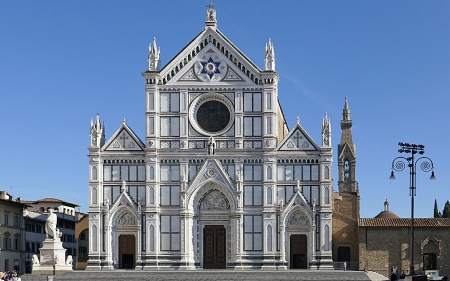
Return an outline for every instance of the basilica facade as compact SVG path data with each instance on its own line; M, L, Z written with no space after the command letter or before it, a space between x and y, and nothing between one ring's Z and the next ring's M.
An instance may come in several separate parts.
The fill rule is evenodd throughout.
M301 126L298 118L294 127L289 130L278 97L279 76L276 71L274 46L269 39L265 47L264 67L260 68L246 56L218 30L215 8L211 4L207 11L205 28L163 68L160 64L160 52L155 38L149 48L148 69L142 73L145 89L145 128L140 128L145 138L141 140L128 125L125 119L109 140L105 138L105 130L99 116L91 122L89 156L89 254L87 270L104 270L118 268L131 268L148 270L214 268L229 269L263 268L277 269L300 268L320 269L333 267L332 239L333 211L331 124L326 114L317 130L321 130L321 139L317 144ZM345 185L350 177L343 174L342 191L354 191ZM353 147L342 147L342 151L352 151ZM354 159L342 158L347 165Z

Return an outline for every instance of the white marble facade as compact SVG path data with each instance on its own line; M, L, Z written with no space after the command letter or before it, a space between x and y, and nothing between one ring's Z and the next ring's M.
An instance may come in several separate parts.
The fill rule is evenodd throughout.
M179 269L214 268L305 268L318 269L332 266L331 254L332 200L332 156L330 123L326 115L323 121L321 146L315 143L298 122L289 130L278 100L278 75L275 69L275 51L270 39L265 49L264 69L260 69L251 61L217 29L216 12L211 4L207 12L206 27L177 56L161 69L159 56L160 52L155 39L149 48L149 69L142 74L145 82L145 140L141 141L125 120L108 141L98 115L91 123L91 140L89 150L90 181L89 234L89 258L87 270L129 268L148 270L174 268Z

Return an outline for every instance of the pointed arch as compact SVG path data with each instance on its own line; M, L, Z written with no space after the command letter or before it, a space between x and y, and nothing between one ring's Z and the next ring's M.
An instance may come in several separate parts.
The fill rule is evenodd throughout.
M91 244L91 251L93 252L97 252L98 250L98 241L97 226L95 225L93 225L91 231L92 235Z
M344 180L350 180L351 175L350 174L350 163L348 159L344 159Z
M155 166L150 166L149 171L149 179L153 179L155 178L154 167Z
M213 190L216 190L220 192L225 196L227 201L229 205L229 209L237 209L237 200L234 194L230 192L230 190L221 184L214 181L208 181L199 188L194 189L187 199L187 208L196 210L204 196Z
M93 187L91 191L91 204L96 205L98 204L98 197L97 193L98 195L97 188L95 187Z
M329 236L330 238L330 233L328 224L326 224L324 228L324 249L325 251L329 251L330 249L330 241Z
M266 199L266 203L269 204L273 204L273 200L272 199L273 195L272 188L270 187L267 188Z
M155 251L155 239L154 226L152 225L150 225L149 230L150 247L150 251Z
M272 229L271 225L269 225L267 226L266 237L267 241L266 250L268 251L272 251Z
M91 176L92 180L97 180L98 176L97 175L97 167L95 166L93 166L91 172Z
M329 179L330 177L330 175L329 166L325 166L324 169L324 179Z
M330 192L328 187L325 187L324 192L324 203L326 204L330 204Z
M272 179L272 168L271 166L267 166L266 174L267 179Z
M154 199L154 191L153 187L150 187L149 190L149 204L155 204Z

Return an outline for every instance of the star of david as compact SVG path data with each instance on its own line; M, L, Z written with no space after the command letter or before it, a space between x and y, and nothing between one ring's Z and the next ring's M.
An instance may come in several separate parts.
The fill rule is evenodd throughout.
M220 62L216 62L210 57L208 61L204 62L199 62L201 63L203 67L200 73L203 74L207 74L211 80L215 73L220 74L219 68Z

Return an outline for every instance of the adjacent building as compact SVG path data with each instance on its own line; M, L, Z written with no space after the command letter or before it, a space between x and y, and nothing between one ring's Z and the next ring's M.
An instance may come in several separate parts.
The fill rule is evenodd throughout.
M13 197L8 193L4 191L0 191L0 238L1 242L0 257L0 266L4 271L15 270L22 272L25 266L24 263L23 251L24 247L24 227L23 212L28 206L21 201L19 197L13 201Z

